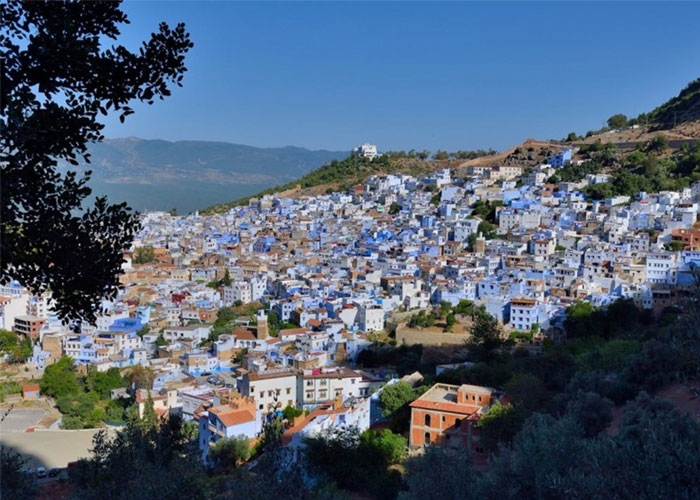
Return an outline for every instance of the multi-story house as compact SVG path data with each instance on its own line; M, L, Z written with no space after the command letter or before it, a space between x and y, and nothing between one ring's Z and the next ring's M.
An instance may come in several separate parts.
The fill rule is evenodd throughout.
M466 449L476 457L485 456L485 450L480 444L478 430L475 425L501 395L492 388L464 384L460 386L444 384L435 384L432 388L410 404L411 410L411 422L409 434L409 448L414 449L430 445L436 445L448 448Z
M297 378L297 406L304 408L309 408L335 399L339 397L344 400L350 397L360 397L360 384L362 377L358 372L345 368L336 367L313 370L305 370Z
M285 407L290 406L294 407L297 403L297 375L293 372L286 370L275 370L261 373L248 372L244 374L239 381L239 391L245 396L254 398L257 410L265 414L283 410Z

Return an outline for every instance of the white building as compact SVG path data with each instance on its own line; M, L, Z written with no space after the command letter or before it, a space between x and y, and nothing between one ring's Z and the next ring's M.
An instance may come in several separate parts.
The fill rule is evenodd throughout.
M283 410L287 406L295 407L297 399L297 374L286 370L279 370L275 371L258 373L245 373L239 382L239 392L245 396L251 397L255 399L257 410L266 413Z
M250 283L243 281L235 281L230 286L224 287L224 303L228 305L235 303L237 300L244 304L252 302L252 291Z
M378 154L377 146L372 144L364 143L359 146L353 149L353 155L360 157L369 158L370 160L375 158Z
M334 400L340 397L344 400L350 397L360 397L360 383L363 377L358 373L346 368L336 368L326 368L318 370L305 370L302 374L298 376L297 383L298 406L304 408L314 407L320 404Z
M510 324L512 329L520 331L530 331L535 324L539 322L539 308L536 300L525 298L511 299Z
M384 310L378 307L366 306L360 306L358 311L357 320L360 330L367 332L374 332L384 330Z
M647 255L646 264L646 275L648 283L663 284L675 284L677 280L677 272L675 259L675 255L670 253L651 253Z

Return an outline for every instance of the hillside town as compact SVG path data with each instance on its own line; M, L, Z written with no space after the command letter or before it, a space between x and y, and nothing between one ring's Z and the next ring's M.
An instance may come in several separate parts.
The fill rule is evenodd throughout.
M656 317L685 296L692 282L692 272L700 262L700 230L697 226L700 182L680 192L643 193L594 201L587 200L582 188L605 181L605 175L589 175L580 182L546 183L556 172L572 161L573 148L564 148L538 167L471 167L439 170L419 179L408 175L374 176L344 192L293 198L266 196L222 214L175 216L163 211L142 214L142 229L124 256L122 289L115 300L104 302L95 323L62 322L52 310L51 293L35 297L16 282L0 288L0 327L32 340L32 353L26 363L40 373L67 355L81 371L148 367L154 374L151 385L113 390L111 398L132 398L142 415L149 403L158 415L176 413L197 424L203 461L217 439L242 435L252 440L260 438L265 424L291 407L299 415L286 420L282 443L298 451L305 438L339 426L357 426L361 432L382 419L376 401L383 388L399 380L392 370L364 370L357 362L362 351L381 341L396 345L459 346L468 341L472 317L459 309L477 309L498 321L504 336L535 352L546 342L562 342L567 307L581 300L601 307L625 298ZM503 394L490 387L437 384L413 403L409 445L412 450L431 443L468 446L474 455L486 455L470 425ZM453 308L453 319L443 326L415 320L439 307ZM354 154L376 156L377 147L363 143ZM455 420L471 423L454 430Z

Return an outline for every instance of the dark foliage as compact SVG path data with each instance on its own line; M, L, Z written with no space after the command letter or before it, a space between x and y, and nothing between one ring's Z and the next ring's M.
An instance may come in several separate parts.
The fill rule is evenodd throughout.
M123 249L128 247L138 226L136 218L124 204L109 205L105 198L97 198L91 208L83 208L83 202L91 193L87 185L91 172L80 178L74 171L63 174L58 171L59 162L77 165L80 159L88 161L87 144L103 140L102 125L97 118L113 109L122 120L134 111L128 105L133 100L149 103L168 96L172 85L180 85L185 68L184 55L193 46L182 23L173 29L161 22L158 31L134 53L121 46L102 48L105 39L115 40L120 33L119 25L129 22L117 2L21 2L0 3L0 47L3 63L0 91L0 119L3 171L0 221L2 232L0 280L16 279L36 293L51 288L58 313L64 318L93 319L101 298L115 296L121 271Z

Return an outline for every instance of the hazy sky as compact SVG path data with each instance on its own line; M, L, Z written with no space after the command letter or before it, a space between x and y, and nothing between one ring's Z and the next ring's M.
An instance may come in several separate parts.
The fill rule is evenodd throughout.
M573 130L580 132L600 127L609 115L619 112L634 116L661 103L700 75L700 3L494 3L411 3L401 2L379 3L253 3L172 1L124 3L132 24L124 27L121 42L133 48L162 22L185 21L195 46L189 54L184 84L170 98L151 107L139 106L125 124L108 119L106 137L138 136L143 138L219 140L258 146L296 145L305 147L346 150L363 141L375 142L381 149L447 149L506 148L528 137L559 138Z

